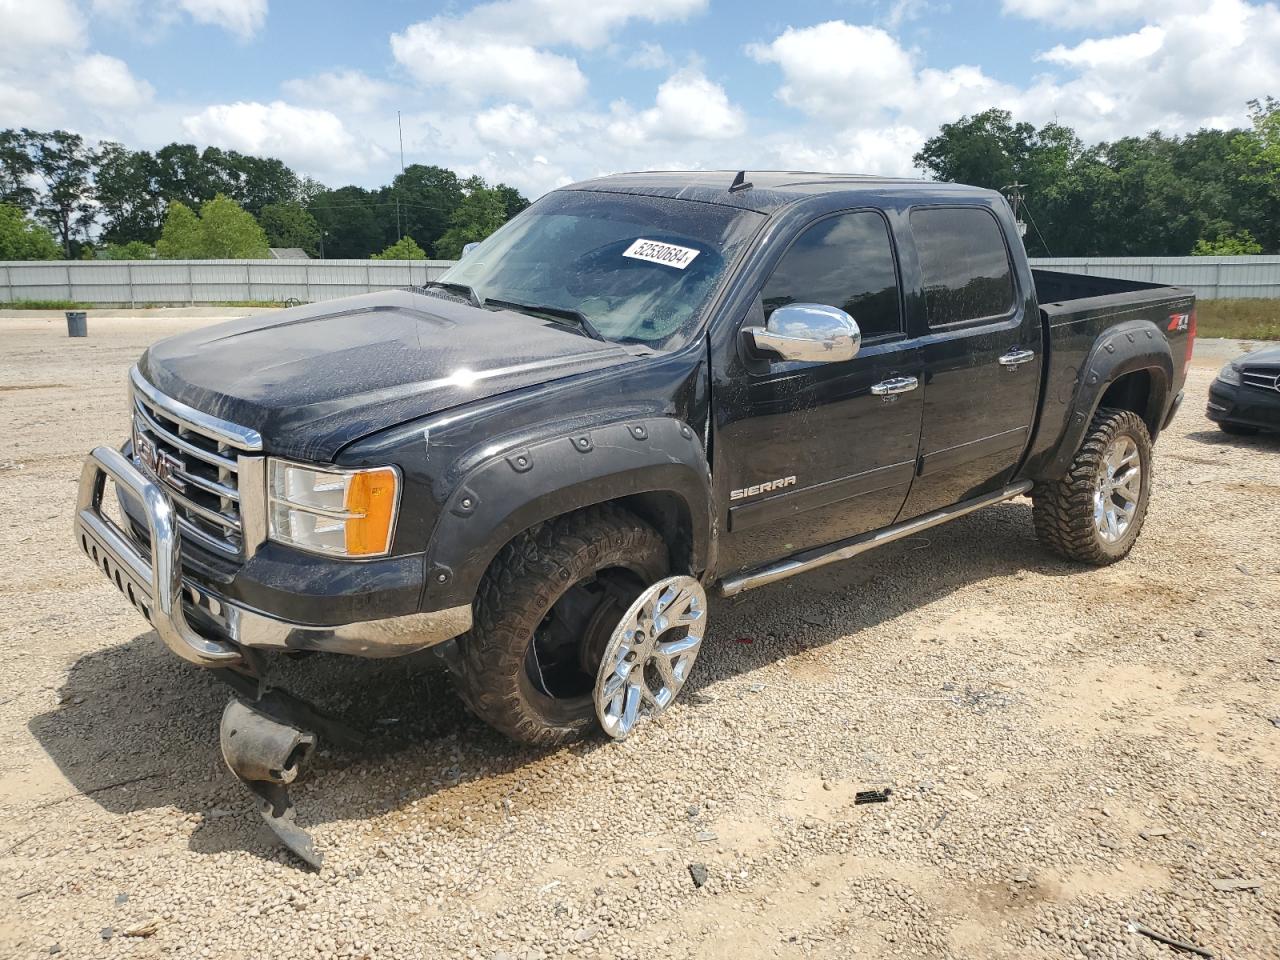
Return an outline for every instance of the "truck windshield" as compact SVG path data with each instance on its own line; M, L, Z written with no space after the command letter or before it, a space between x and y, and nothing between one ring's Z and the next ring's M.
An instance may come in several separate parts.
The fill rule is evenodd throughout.
M490 236L441 277L440 282L471 287L477 298L580 312L606 339L663 348L681 341L699 327L703 310L741 249L765 218L761 214L708 203L602 192L565 190L548 194Z

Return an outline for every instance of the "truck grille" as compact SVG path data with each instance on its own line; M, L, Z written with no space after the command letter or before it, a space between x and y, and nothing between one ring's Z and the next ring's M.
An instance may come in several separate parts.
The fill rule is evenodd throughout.
M1242 381L1244 385L1267 389L1280 391L1280 369L1268 368L1245 368L1242 373Z
M132 391L134 460L142 470L161 483L171 499L182 534L209 549L228 557L239 557L245 553L244 519L241 503L241 456L258 447L231 442L226 428L240 429L208 417L211 427L197 421L206 419L155 392L135 372ZM245 437L255 436L251 431L243 430ZM250 496L262 494L247 490Z

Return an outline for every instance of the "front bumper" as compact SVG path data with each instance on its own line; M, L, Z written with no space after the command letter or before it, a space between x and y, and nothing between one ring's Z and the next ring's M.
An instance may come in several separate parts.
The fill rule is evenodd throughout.
M137 469L129 459L110 447L97 447L89 454L82 472L75 521L76 540L84 551L151 624L165 644L180 658L204 667L227 667L242 661L244 648L284 651L309 650L377 657L405 655L448 640L471 629L471 607L467 605L436 611L322 627L301 624L227 600L208 588L183 576L180 535L172 504L163 489ZM107 476L139 507L144 516L150 542L147 549L101 511Z
M1210 386L1206 415L1213 421L1251 426L1267 430L1280 430L1280 390L1271 390L1249 385L1237 386L1216 380Z

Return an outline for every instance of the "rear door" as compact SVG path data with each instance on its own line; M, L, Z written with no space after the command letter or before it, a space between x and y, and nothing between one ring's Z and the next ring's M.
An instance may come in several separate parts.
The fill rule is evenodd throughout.
M720 472L726 479L720 562L723 570L743 569L890 524L902 506L914 474L921 409L919 354L907 339L896 249L885 214L879 210L849 210L823 216L800 229L764 282L743 326L762 326L771 311L789 303L819 303L844 309L859 323L863 337L861 351L850 360L825 363L760 359L738 348L714 389ZM884 393L885 384L909 385L900 392Z
M991 208L983 205L914 206L908 218L920 272L918 280L925 307L918 339L923 371L923 415L918 473L899 519L907 519L1001 488L1009 479L1027 447L1038 403L1042 356L1042 329L1034 295L1015 269L1007 233Z

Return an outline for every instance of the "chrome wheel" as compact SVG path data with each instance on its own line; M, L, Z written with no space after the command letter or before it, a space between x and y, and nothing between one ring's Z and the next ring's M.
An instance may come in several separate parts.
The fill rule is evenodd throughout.
M1107 447L1100 464L1096 480L1094 503L1094 520L1099 535L1106 543L1116 543L1125 536L1136 514L1141 496L1142 472L1141 457L1137 443L1126 434L1115 438Z
M700 583L687 575L664 579L645 590L624 615L611 636L600 664L594 695L597 716L606 733L618 740L631 734L641 719L654 716L670 705L684 684L700 649L706 622L706 595Z

